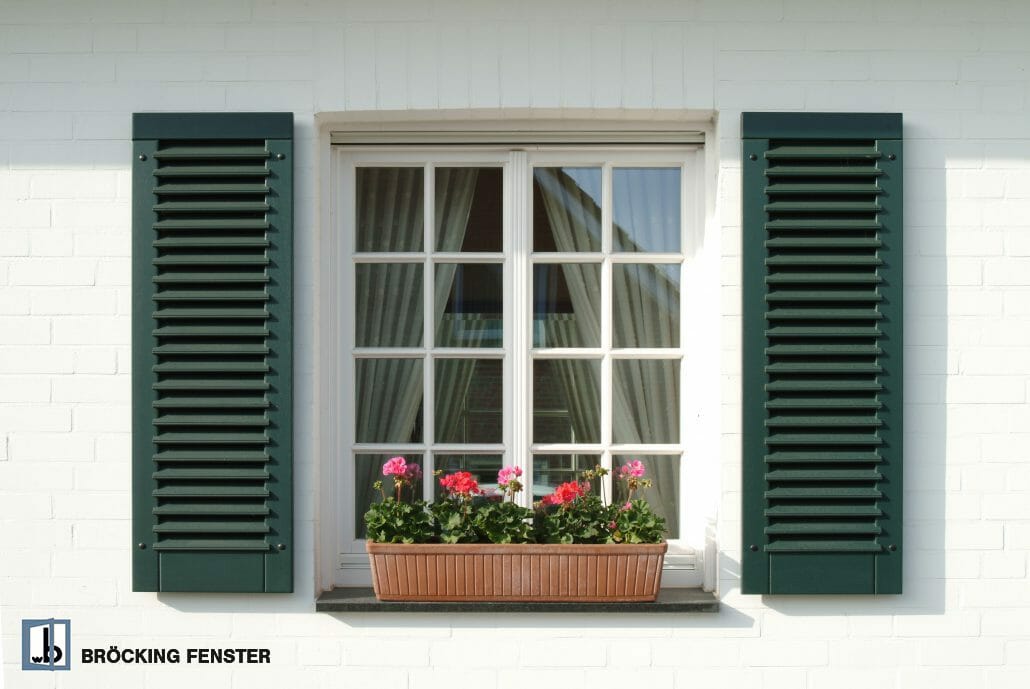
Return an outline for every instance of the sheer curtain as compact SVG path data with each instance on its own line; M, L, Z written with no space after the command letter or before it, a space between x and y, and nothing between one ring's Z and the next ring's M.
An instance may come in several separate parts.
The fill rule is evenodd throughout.
M368 359L357 361L356 391L374 391L370 397L356 400L356 436L359 442L408 442L416 426L422 402L423 368L410 359ZM392 270L357 270L357 295L369 295L368 303L357 303L356 343L360 346L422 346L422 290L412 290L412 273L423 270L423 264L389 264ZM423 200L420 191L423 168L382 168L374 171L376 178L367 185L368 193L375 197L357 205L366 215L358 218L359 226L382 228L384 235L377 240L373 250L400 250L411 246L411 233L422 234ZM435 224L439 251L459 251L466 232L478 171L474 169L440 168L436 178L437 196ZM436 331L440 333L451 332L442 323L442 316L453 282L456 268L455 264L442 264L437 274L434 295ZM437 375L437 387L446 380L467 391L475 367L462 360L447 363ZM369 504L373 497L372 483L378 478L379 466L372 462L356 476L356 496L360 504Z
M674 362L632 359L615 361L613 376L613 406L616 411L613 420L613 441L620 443L679 443L679 376L670 374L670 369L678 370ZM612 343L617 347L636 347L678 344L679 302L679 283L663 268L635 264L626 266L615 265L613 292L617 301L613 306L613 333L619 333ZM559 251L588 251L591 235L600 236L600 209L572 178L557 169L538 169L536 178L541 188L546 213ZM600 294L590 288L583 264L562 265L577 319L584 319L583 328L601 328L596 319L599 313ZM649 174L637 174L626 180L637 189L629 189L631 196L648 199L649 204L637 204L632 207L634 226L645 227L650 217L679 214L679 195L648 195ZM659 462L653 472L652 504L666 517L673 532L679 531L675 497L679 489L673 458L667 463ZM577 432L588 423L599 424L598 417L583 413L581 400L597 400L596 381L588 378L561 375L560 379ZM562 330L580 326L569 324L567 318L551 318L545 327L554 331L554 342L562 342ZM674 204L675 208L655 208L651 204ZM626 232L614 226L615 235L625 238Z

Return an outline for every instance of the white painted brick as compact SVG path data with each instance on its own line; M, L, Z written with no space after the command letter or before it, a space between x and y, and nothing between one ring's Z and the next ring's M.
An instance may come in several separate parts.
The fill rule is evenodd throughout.
M83 374L115 374L117 364L115 351L107 348L89 348L87 349L75 349L73 359L73 372Z
M900 614L894 617L894 634L899 637L976 637L979 633L979 625L980 621L978 613L972 612L948 611L944 614L930 614L926 615L918 614Z
M25 229L48 228L51 223L51 212L49 204L36 201L13 200L0 199L0 229Z
M130 397L130 379L126 376L95 376L78 375L73 377L54 379L53 384L53 398L55 402L88 403L123 403L128 401Z
M785 641L772 641L764 639L746 640L741 642L742 658L744 665L751 667L792 667L796 666L807 667L825 666L828 662L828 642L819 640L812 640L802 644Z
M305 666L340 666L342 657L340 641L330 639L301 639L298 644L298 662ZM396 656L395 660L384 666L388 667L395 664Z
M129 332L131 325L130 319L126 317L70 317L55 318L54 325L54 344L85 345L110 345L127 344L130 340Z
M134 52L137 48L137 31L135 26L108 25L104 26L95 26L93 30L93 50L98 53L107 52Z
M32 584L32 605L39 606L71 607L82 606L90 607L97 606L115 606L116 596L114 583L99 579L79 578L54 578L34 580Z
M1025 578L1027 571L1027 557L1024 552L987 552L982 555L981 570L985 578Z
M69 289L41 289L33 291L31 305L32 314L49 315L80 315L84 314L97 315L114 314L117 309L117 292L110 289L80 288Z
M0 256L7 257L24 257L29 255L29 233L26 231L5 231L0 233Z
M35 257L66 256L71 256L73 252L73 233L53 230L48 230L43 232L34 232L29 235L30 245L30 254Z
M808 676L812 687L832 687L836 689L867 689L871 687L885 687L892 686L898 673L897 669L882 669L852 668L847 669L833 668L822 668L811 671Z
M58 461L62 462L91 461L94 456L94 442L92 438L70 433L42 433L14 432L9 435L9 448L11 459L17 461Z
M354 665L390 667L425 667L430 665L430 651L428 647L413 640L389 639L391 640L348 640L343 649L343 665ZM397 654L396 649L398 644L403 644L407 650L402 654Z
M531 641L524 644L520 651L520 665L524 667L580 667L584 668L604 666L606 659L605 648L592 641L576 639L549 639L545 641Z
M517 669L502 668L497 674L497 689L522 689L527 686L547 686L551 685L579 689L587 688L585 670L568 668L530 669L521 668Z
M15 432L62 432L71 430L71 409L64 407L53 407L0 405L0 428L10 429ZM5 353L0 350L0 361Z
M947 397L948 403L1022 403L1025 399L1026 393L1024 381L992 376L977 376L965 375L958 377L954 377L948 381Z
M105 520L97 519L77 521L72 524L71 531L71 543L76 548L90 549L95 548L118 549L118 545L127 541L131 536L131 521L123 514L121 519Z
M983 515L986 520L1023 520L1030 519L1030 495L1023 493L1006 493L1002 494L984 495Z
M680 639L658 640L652 642L653 664L657 666L673 666L686 667L695 666L734 667L739 665L741 661L740 641L735 639L702 640L698 639L687 641ZM612 655L617 654L622 644L613 645Z
M986 686L991 687L991 689L1023 689L1026 685L1026 681L1027 677L1025 668L988 668L984 674Z
M996 639L937 639L923 643L920 655L921 664L930 666L941 665L969 665L978 666L999 665L1003 664L1004 648L1004 642Z
M960 600L965 608L983 608L1000 607L1004 608L1023 607L1030 607L1030 590L1025 581L995 580L984 579L980 581L961 583Z
M407 672L409 689L453 689L455 679L453 673L432 668L430 669L415 669ZM497 686L497 673L492 670L481 670L465 670L461 672L461 681L470 686L486 689L491 689Z
M19 260L12 263L10 273L10 280L14 285L37 286L85 286L92 285L95 279L96 261L91 259L57 258L43 258L38 259Z
M652 668L617 669L606 668L602 669L587 669L585 678L588 687L623 689L636 683L657 689L672 689L674 685L674 673L672 669Z

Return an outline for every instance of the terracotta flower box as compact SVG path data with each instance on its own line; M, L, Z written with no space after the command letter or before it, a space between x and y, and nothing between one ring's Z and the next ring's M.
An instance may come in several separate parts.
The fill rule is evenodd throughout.
M656 599L661 583L662 567L668 544L615 544L609 545L559 544L394 544L367 541L375 595L383 601L512 601L541 602L575 601L592 602L648 602Z

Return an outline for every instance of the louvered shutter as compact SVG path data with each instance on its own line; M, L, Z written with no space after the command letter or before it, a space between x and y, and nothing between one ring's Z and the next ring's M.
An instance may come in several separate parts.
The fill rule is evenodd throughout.
M133 589L137 591L207 591L288 592L292 590L291 368L292 364L292 113L250 113L246 114L138 114L134 116L133 211Z
M889 114L744 113L743 120L743 522L742 589L744 593L901 593L902 551L902 166L901 115Z

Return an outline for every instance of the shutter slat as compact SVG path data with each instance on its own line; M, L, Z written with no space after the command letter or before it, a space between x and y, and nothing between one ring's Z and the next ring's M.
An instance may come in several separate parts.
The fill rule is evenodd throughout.
M797 195L846 195L850 194L863 195L878 195L884 192L874 183L778 183L767 186L764 190L767 195L774 194Z
M845 392L865 392L869 393L882 391L883 385L874 381L858 380L820 380L796 379L794 380L782 380L768 383L764 387L767 392L826 392L830 393Z
M770 427L793 428L808 428L830 426L853 427L878 427L883 425L883 421L875 416L832 416L821 415L817 416L788 416L770 417L765 424Z
M875 535L882 533L882 529L874 524L867 522L856 523L850 522L804 522L800 523L779 523L765 528L765 533L769 535L850 535L854 534Z
M156 498L211 498L219 500L237 498L268 498L269 492L266 488L258 486L236 485L232 486L224 485L203 485L199 486L189 485L175 485L156 489L152 492Z
M788 469L771 471L766 474L766 479L770 481L869 481L876 481L883 478L882 474L873 469L863 470L836 470Z
M154 545L154 550L159 552L166 551L217 551L222 552L245 551L267 551L271 547L261 539L188 539L164 538Z
M265 166L239 165L205 166L187 166L165 167L155 169L152 174L159 178L179 178L188 177L192 178L217 177L268 177L270 173Z
M264 309L228 308L216 308L212 307L200 308L179 308L165 306L152 314L155 319L172 320L179 320L186 319L193 320L197 319L238 320L265 320L269 318L269 313Z
M765 546L766 552L795 553L824 552L829 553L843 553L856 552L877 553L883 550L882 546L872 541L832 540L820 540L802 541L782 540Z
M153 280L156 285L164 285L188 283L236 283L240 284L257 283L270 283L269 277L264 273L230 271L211 271L209 272L176 272L155 276Z
M268 419L260 415L198 414L187 415L163 414L155 420L155 425L160 427L203 426L243 426L266 427L270 424Z
M270 207L265 202L239 201L169 201L155 204L154 208L156 212L164 214L184 213L222 213L227 214L250 213L263 213L268 211Z
M269 264L269 259L262 254L188 254L169 255L154 259L153 263L157 266L185 266L218 265L232 266L243 265L264 266Z
M800 374L836 373L847 374L877 374L882 372L882 368L878 364L859 362L827 362L813 361L801 363L776 363L765 367L766 372L778 375L795 373Z
M217 503L209 501L196 502L186 501L177 501L173 503L159 506L153 509L153 514L164 517L210 517L214 518L223 517L252 517L267 516L270 512L269 508L263 504L239 502L229 502Z
M879 213L883 209L874 201L867 202L855 201L778 201L766 204L765 210L770 213L788 212L813 214L836 213Z
M780 308L772 309L766 313L766 317L769 321L782 320L816 320L820 321L835 320L878 320L883 318L882 314L874 309L865 309L857 308L818 308L800 309Z
M824 463L830 464L839 463L878 463L882 461L880 454L876 452L834 451L818 450L820 451L779 451L765 455L764 461L771 464Z
M271 243L266 239L239 237L183 237L177 236L154 241L153 245L159 249L192 248L218 247L251 248L267 248Z
M209 230L223 232L246 231L267 231L271 224L264 218L222 218L190 218L162 219L152 224L153 229L161 232L178 231L188 231Z
M878 177L884 173L876 166L828 166L824 167L806 166L778 166L765 170L765 175L769 177L817 177L821 178L854 177Z
M224 533L244 533L265 534L270 531L270 527L263 523L244 521L237 522L229 521L169 521L155 527L155 532L163 534Z
M205 468L187 469L178 468L174 469L163 469L153 472L152 477L160 481L187 480L251 480L266 481L269 477L269 473L263 469L254 469L223 467L203 467Z
M882 497L882 493L874 488L837 486L828 485L819 487L782 487L769 490L764 493L768 499L801 499L805 500L816 499L829 499L833 498L846 499L876 499Z
M154 402L153 406L158 409L189 409L224 408L228 407L239 408L267 408L271 405L267 400L254 397L242 398L238 397L208 396L199 397L195 396L183 397L181 396L161 399Z
M882 403L877 400L866 397L858 398L810 397L781 397L764 403L767 409L876 409L882 408Z
M871 435L852 433L831 433L795 434L778 433L767 437L766 444L771 446L776 445L822 445L826 446L851 445L881 445L884 441L876 435Z
M792 218L773 220L763 223L763 227L769 232L796 231L828 231L832 232L865 231L878 231L882 229L881 223L874 219L862 220L838 218Z
M246 159L263 161L269 157L269 153L264 146L173 146L164 147L153 155L157 160L185 160L190 161L200 159L220 161L225 160Z
M881 241L873 238L849 237L828 237L815 239L806 237L796 237L792 236L768 240L764 243L767 248L774 248L795 249L802 248L859 249L878 248L883 245Z
M765 351L768 356L785 356L789 357L796 356L818 357L827 356L875 356L881 354L882 350L879 346L870 344L862 345L841 344L822 342L815 344L780 344L767 347Z
M264 195L268 193L269 189L264 183L207 183L203 184L189 183L167 183L155 187L154 192L159 197L167 196L200 195L251 194Z
M773 267L804 267L816 265L821 266L878 266L882 264L882 260L874 254L859 255L845 254L783 254L769 257L765 261L766 265Z
M770 148L765 154L765 158L773 160L787 159L806 160L819 160L847 158L853 158L869 160L874 160L880 158L882 154L872 146L819 146L787 145L778 145Z
M269 441L265 433L249 433L231 432L213 433L191 432L165 431L154 435L153 442L158 445L200 445L204 444L215 445L265 445Z
M211 462L236 462L265 463L271 460L269 455L262 451L238 450L228 450L220 449L216 452L211 450L168 450L155 454L152 458L153 462L160 464L165 463L194 462L202 463Z
M774 518L795 518L802 517L825 518L839 518L843 517L854 518L874 518L882 516L882 511L875 506L863 505L835 504L831 505L810 504L785 505L770 507L763 512L766 516Z

